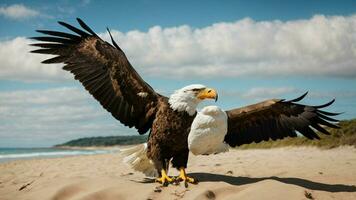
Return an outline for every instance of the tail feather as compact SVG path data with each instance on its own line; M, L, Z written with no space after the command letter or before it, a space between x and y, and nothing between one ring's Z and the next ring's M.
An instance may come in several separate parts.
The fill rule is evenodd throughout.
M158 175L157 171L153 163L147 156L147 143L145 143L127 149L123 149L120 153L124 156L123 161L125 163L131 167L136 171L142 172L143 173L147 176L152 177L157 177Z

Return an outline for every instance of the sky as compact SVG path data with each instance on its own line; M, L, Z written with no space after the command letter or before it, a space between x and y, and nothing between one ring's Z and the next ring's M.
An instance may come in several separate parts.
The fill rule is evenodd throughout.
M33 42L29 37L40 35L34 30L43 29L65 31L56 21L64 21L77 26L76 18L80 17L105 40L110 40L105 27L110 28L116 41L126 54L131 63L144 79L159 93L168 96L175 90L190 84L199 83L217 89L219 96L219 102L205 101L200 107L215 104L226 110L254 103L271 98L291 99L309 91L308 96L301 102L307 104L322 104L336 97L336 102L326 110L336 112L344 112L338 119L351 119L356 117L356 1L321 1L317 0L283 1L279 0L263 1L210 1L154 1L150 0L132 1L97 1L91 0L71 1L67 0L45 1L2 1L0 3L0 147L46 147L83 137L102 136L135 135L136 131L123 126L101 107L68 72L62 70L60 65L45 65L40 63L46 56L27 53L33 48L28 45Z

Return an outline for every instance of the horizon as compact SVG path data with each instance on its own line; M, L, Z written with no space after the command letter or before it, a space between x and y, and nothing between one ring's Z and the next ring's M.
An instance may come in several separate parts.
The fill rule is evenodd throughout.
M1 1L0 6L0 104L0 148L19 146L24 148L41 147L49 147L75 139L86 137L138 135L136 130L125 127L107 112L100 105L69 72L62 70L60 65L46 65L40 64L44 56L27 53L33 48L27 45L33 41L28 37L39 36L36 29L55 30L65 30L56 21L64 21L77 27L76 16L80 18L106 41L110 41L105 27L110 28L114 38L143 79L161 94L168 96L175 90L193 83L199 83L217 89L220 98L217 102L209 101L202 103L199 107L214 104L226 110L247 105L271 98L293 99L309 91L302 103L316 105L322 104L336 97L336 102L325 110L332 112L344 112L338 119L356 119L356 36L356 1L291 1L287 2L273 1L227 1L223 3L215 1L176 2L154 1L110 1L102 2L86 0L69 2L61 0L53 1L48 5L42 0L28 2L18 0L14 1Z

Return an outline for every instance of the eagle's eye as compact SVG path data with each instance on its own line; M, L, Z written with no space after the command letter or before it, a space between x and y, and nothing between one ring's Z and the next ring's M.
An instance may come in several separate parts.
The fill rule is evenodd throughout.
M197 92L202 90L203 89L195 88L190 91Z

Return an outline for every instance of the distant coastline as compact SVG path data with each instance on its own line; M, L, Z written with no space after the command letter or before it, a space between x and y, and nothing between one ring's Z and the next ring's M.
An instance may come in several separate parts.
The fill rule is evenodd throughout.
M129 145L133 145L143 143L147 141L147 135L134 135L132 136L109 136L91 137L81 138L69 141L62 144L55 145L54 148L61 148L72 149L85 147L86 148L93 148L97 149L99 148L116 146Z

